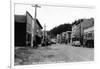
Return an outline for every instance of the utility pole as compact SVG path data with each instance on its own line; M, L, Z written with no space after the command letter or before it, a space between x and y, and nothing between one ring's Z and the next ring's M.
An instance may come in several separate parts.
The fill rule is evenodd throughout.
M33 42L35 39L35 29L36 23L37 11L38 6L40 9L40 5L39 7L36 3L35 6L31 6L34 7L35 7L35 12L34 21L34 25L32 25L32 29L31 42L31 47L33 47Z
M45 40L46 32L46 25L44 23L44 29L43 40L44 45L45 44Z
M80 41L81 45L83 44L82 37L83 39L82 34L82 22L80 20Z

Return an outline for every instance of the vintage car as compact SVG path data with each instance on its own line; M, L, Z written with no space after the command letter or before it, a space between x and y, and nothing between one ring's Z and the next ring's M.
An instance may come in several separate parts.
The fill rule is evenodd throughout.
M73 41L72 44L72 46L80 46L80 44L81 46L80 41Z

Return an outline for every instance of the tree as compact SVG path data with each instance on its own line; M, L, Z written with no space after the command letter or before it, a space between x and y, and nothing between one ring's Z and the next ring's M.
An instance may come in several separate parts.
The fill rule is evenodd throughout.
M52 36L50 37L54 37L58 34L63 33L61 32L71 31L72 29L71 24L62 24L60 25L56 27L55 27L49 31L47 32Z

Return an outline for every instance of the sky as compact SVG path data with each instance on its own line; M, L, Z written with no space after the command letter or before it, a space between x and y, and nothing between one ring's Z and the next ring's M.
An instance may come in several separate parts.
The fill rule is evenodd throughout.
M70 23L70 24L76 20L83 18L88 18L95 17L94 14L95 16L94 12L95 13L93 9L83 8L77 8L63 7L59 7L45 6L41 6L41 8L37 8L37 17L43 27L45 23L46 25L46 30L49 30L55 27L56 26L61 25L59 24L69 23ZM30 5L16 4L15 7L15 14L22 15L24 15L27 10L33 17L34 19L35 8Z

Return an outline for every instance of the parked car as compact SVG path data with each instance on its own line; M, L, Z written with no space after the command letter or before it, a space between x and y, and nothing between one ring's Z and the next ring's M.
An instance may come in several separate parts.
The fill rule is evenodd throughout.
M49 41L53 44L56 44L56 39L51 39L51 41Z
M72 44L72 46L80 46L80 41L73 41Z

